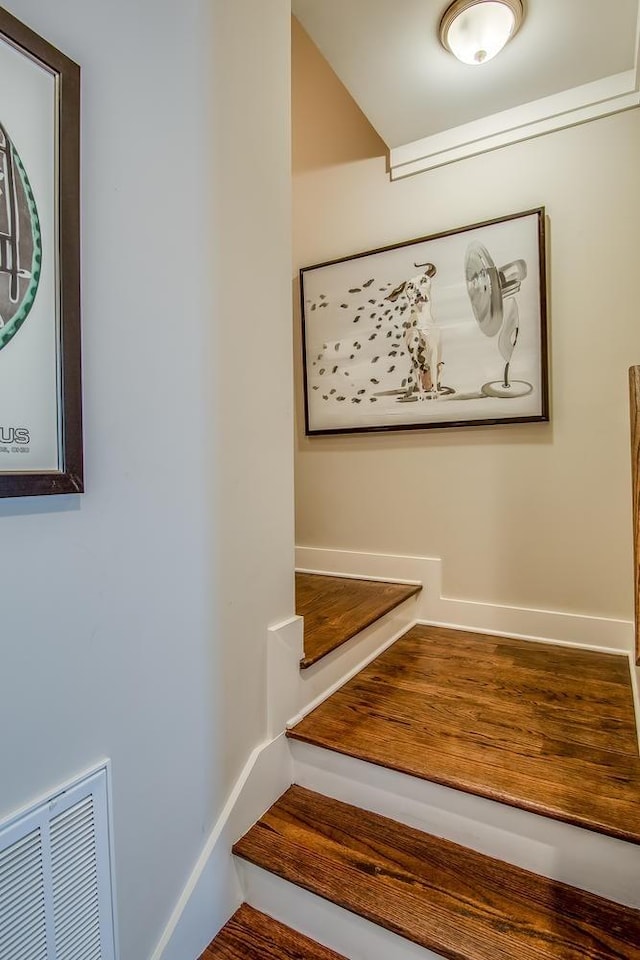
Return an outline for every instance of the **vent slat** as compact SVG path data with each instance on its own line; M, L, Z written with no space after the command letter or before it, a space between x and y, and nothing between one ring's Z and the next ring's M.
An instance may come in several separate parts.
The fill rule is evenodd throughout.
M77 960L101 960L102 954L101 945L98 943L94 949L89 953L85 954Z
M66 859L74 849L83 847L90 843L93 837L95 829L92 821L86 824L80 825L76 833L69 834L59 840L57 844L51 846L52 858L59 860Z
M13 924L13 926L4 930L0 942L3 951L8 950L10 946L20 939L24 941L28 935L39 935L46 930L45 923L44 910L42 910L39 916L34 917L34 922L31 927L32 934L25 932L30 929L26 926ZM0 956L4 956L4 951Z
M89 862L89 870L73 879L73 885L70 884L62 893L58 887L58 895L56 900L59 910L66 909L67 905L73 902L80 896L90 888L97 889L97 875L94 863Z
M80 826L77 833L69 834L55 846L52 845L52 856L56 859L62 859L68 856L70 852L79 847L81 848L91 841L94 833L94 826L92 821Z
M76 850L69 851L65 857L61 859L56 857L52 861L53 870L57 872L62 882L67 875L73 876L80 864L89 857L95 857L95 845L91 837L90 841Z
M13 894L19 895L24 888L35 884L42 880L42 866L41 861L38 861L31 865L27 865L24 871L15 870L0 887L0 911L2 908L2 904L8 901Z
M25 869L26 870L38 869L41 865L41 853L39 849L23 857L17 856L12 858L10 863L0 865L0 890L4 889L7 885L11 883L16 876L22 876Z
M97 912L99 903L97 887L95 884L92 888L85 892L81 898L77 898L74 902L69 903L63 910L56 909L56 918L55 922L56 932L61 931L75 922L75 918L79 916L85 916L92 911Z
M21 864L28 861L32 858L40 858L41 854L41 842L40 831L37 830L11 845L0 853L0 876L11 871L17 864Z
M56 858L52 860L52 869L58 878L56 882L65 883L79 871L86 860L93 858L95 861L95 845L92 837L89 842L76 850L69 851L63 859Z
M53 825L75 817L89 806L92 806L92 796L88 794L81 798L74 804L55 816L52 816L51 821Z
M29 945L25 951L10 957L8 960L48 960L46 942L42 944Z
M83 940L96 930L99 930L99 923L98 902L90 904L88 910L80 914L70 923L65 926L64 930L56 934L56 945L58 949L67 949L67 945L72 942L80 936Z
M62 943L56 942L56 956L57 960L64 960L68 957L72 960L76 960L79 953L100 943L100 932L99 925L93 924L90 928L84 929L78 929Z
M26 864L24 871L17 868L5 880L0 887L0 903L4 902L10 895L10 892L39 882L42 876L42 864L40 860L32 864Z
M39 903L44 901L44 883L41 882L34 885L27 890L22 897L16 899L12 898L11 903L3 904L0 910L0 918L2 918L2 924L0 927L0 941L2 938L3 930L13 917L19 917L28 914L33 908L33 903Z
M82 856L78 856L71 858L62 865L54 865L53 869L54 881L59 892L62 897L64 891L75 886L83 878L92 872L95 873L96 869L95 858L95 847L91 847L84 852Z
M38 940L34 937L30 938L29 941L17 946L13 952L6 955L6 960L48 960L48 956L46 940L46 934L42 934ZM5 954L2 955L3 960L5 960Z
M23 870L34 866L38 866L41 862L41 851L39 847L22 856L11 857L11 861L4 864L0 864L0 889L8 882L9 882L16 873L22 874Z
M83 952L79 953L77 952L66 954L60 954L56 960L102 960L102 951L99 937L92 939L90 944L77 948Z
M92 797L89 797L67 810L51 819L50 830L53 841L62 832L75 830L77 822L82 819L92 815L93 809L93 802Z
M52 842L52 856L59 859L67 855L69 850L84 845L93 838L94 830L93 819L89 822L85 823L78 827L78 831L61 837L55 845Z
M72 931L77 926L78 922L86 922L93 915L98 915L99 901L96 890L82 905L78 905L76 910L68 911L66 916L61 918L59 923L57 912L55 925L56 931L56 938L63 940L67 935L67 931Z
M37 943L32 942L25 946L24 950L14 954L9 957L8 960L48 960L47 951L46 940L42 940Z
M60 925L60 929L56 928L56 944L64 944L74 935L74 931L83 924L85 924L85 929L90 929L99 921L98 906L98 900L89 905L92 909L83 912L73 918L69 923Z
M77 953L77 954L61 957L60 960L101 960L102 954L100 937L98 932L98 935L94 937L80 948L81 952Z
M34 904L43 903L43 889L41 884L40 887L29 890L23 897L15 898L0 907L0 943L3 935L2 931L8 927L9 923L16 918L20 918L24 917L32 911Z
M53 847L62 839L69 835L73 836L77 834L82 825L93 821L93 808L91 803L83 804L82 810L74 812L73 816L62 815L53 822L50 829L52 844Z
M75 832L63 835L55 847L52 843L52 868L63 876L66 872L74 872L77 860L95 853L95 826L92 818L88 823L78 823Z
M89 794L79 800L72 806L68 807L67 809L51 818L51 825L55 828L57 824L66 822L74 819L81 814L88 808L92 807L93 803L93 797Z
M33 846L40 848L40 828L37 828L29 832L1 851L0 856L0 863L6 858L23 851L26 847Z
M77 960L83 951L87 952L95 950L96 946L100 949L101 945L100 930L98 925L94 925L91 929L78 929L73 937L69 937L67 941L60 946L56 940L56 951L55 956L56 960Z
M46 930L43 910L40 917L31 927L21 925L16 929L9 931L9 935L5 935L0 943L0 957L4 960L12 960L23 955L28 956L29 947L35 949L34 944L37 946L44 941L46 949Z

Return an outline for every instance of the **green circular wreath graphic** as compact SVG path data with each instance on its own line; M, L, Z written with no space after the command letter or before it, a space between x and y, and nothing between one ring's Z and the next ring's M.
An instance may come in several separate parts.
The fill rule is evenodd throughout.
M25 169L21 159L6 131L0 123L0 130L4 135L6 149L18 173L28 211L28 216L31 229L32 247L31 265L29 282L16 310L0 329L0 350L7 345L23 324L31 310L37 293L42 267L42 241L39 217L34 195Z

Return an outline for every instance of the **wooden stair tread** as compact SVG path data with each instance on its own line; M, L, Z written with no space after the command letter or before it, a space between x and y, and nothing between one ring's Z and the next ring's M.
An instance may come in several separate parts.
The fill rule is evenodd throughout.
M298 724L288 736L370 762L640 844L640 767L629 665L626 657L418 625Z
M243 904L223 928L201 956L199 960L346 960L344 958L264 914L257 911L247 904Z
M408 584L384 582L306 573L295 573L296 613L304 618L304 657L301 661L301 668L308 668L327 654L352 638L421 590L421 586Z
M640 912L536 875L363 810L295 786L289 789L234 848L235 854L450 960L640 960Z

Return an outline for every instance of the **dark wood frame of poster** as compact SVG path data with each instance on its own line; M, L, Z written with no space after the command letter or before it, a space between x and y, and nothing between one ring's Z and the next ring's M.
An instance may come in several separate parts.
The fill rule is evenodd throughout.
M57 133L55 145L56 165L56 205L55 236L57 259L55 288L59 318L52 318L59 330L57 396L51 400L57 404L59 428L59 469L55 471L0 471L0 497L16 497L55 494L82 493L84 489L82 413L80 273L80 69L78 65L0 6L0 38L53 75L56 89Z

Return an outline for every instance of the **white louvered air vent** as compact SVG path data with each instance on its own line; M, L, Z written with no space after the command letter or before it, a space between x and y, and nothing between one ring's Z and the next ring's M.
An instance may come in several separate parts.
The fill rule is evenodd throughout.
M115 960L113 903L111 878L106 768L102 768L24 814L0 826L0 960Z

